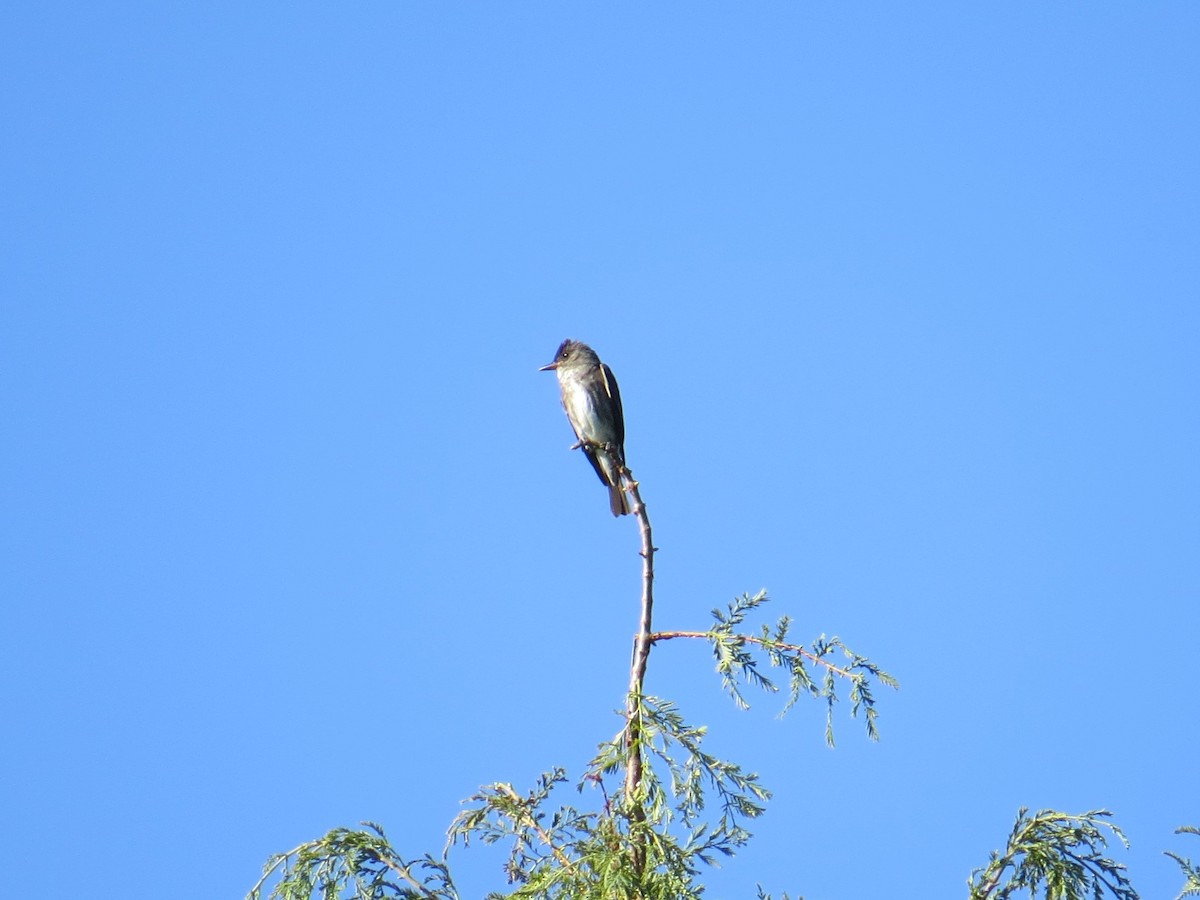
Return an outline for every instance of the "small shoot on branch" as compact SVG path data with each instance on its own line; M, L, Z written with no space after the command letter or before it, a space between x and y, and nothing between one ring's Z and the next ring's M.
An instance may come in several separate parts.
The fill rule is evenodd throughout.
M761 589L756 595L744 594L727 605L725 610L713 609L714 625L709 631L674 631L653 633L650 640L657 642L680 638L704 639L710 641L723 687L740 709L749 707L740 685L747 684L769 693L778 692L777 684L759 669L763 655L771 666L785 669L789 675L788 698L780 714L785 714L803 694L826 702L826 742L834 746L833 709L839 698L837 690L840 681L848 681L852 718L862 713L869 739L878 740L877 717L872 682L876 681L894 689L900 687L895 678L867 658L853 652L837 637L820 636L808 647L786 642L792 619L782 616L772 628L764 624L756 635L735 630L743 625L748 614L769 601L766 591ZM825 669L819 683L813 676L812 665ZM831 659L839 650L848 662L840 665Z

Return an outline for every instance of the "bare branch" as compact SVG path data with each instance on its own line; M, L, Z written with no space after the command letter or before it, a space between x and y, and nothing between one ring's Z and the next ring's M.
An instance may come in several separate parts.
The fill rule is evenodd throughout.
M640 495L639 485L626 465L619 465L624 488L633 500L633 512L638 520L641 537L641 554L643 561L642 593L639 626L635 637L627 699L625 743L627 755L625 785L625 795L631 817L638 823L645 822L645 809L638 795L643 773L640 727L640 704L652 641L651 636L653 603L654 555L656 549L653 544L651 526L645 504ZM634 835L634 867L640 874L645 864L644 836ZM614 454L613 461L619 463Z

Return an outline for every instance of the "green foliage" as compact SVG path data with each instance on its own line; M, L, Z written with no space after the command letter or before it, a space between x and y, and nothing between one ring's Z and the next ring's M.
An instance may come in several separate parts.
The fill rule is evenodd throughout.
M620 896L662 899L698 897L687 861L675 843L663 835L647 841L649 865L639 871L631 851L634 835L649 834L649 826L609 805L604 813L584 813L565 805L551 812L546 805L552 788L565 781L560 770L543 775L537 787L525 795L518 795L508 784L489 785L469 800L477 805L462 812L451 828L451 841L467 844L474 836L488 843L509 839L513 848L505 868L510 882L517 887L510 893L490 893L487 900L535 898L579 898L583 900L606 900ZM589 782L585 777L580 790Z
M729 857L751 837L742 822L760 816L771 793L759 784L755 774L744 773L738 766L705 753L700 746L707 728L688 725L672 702L654 697L636 697L636 733L641 755L653 762L646 767L635 797L624 797L624 787L616 793L616 805L641 807L647 824L664 833L675 822L688 832L678 849L690 872L696 872L695 862L714 864L714 852ZM617 772L625 765L630 751L623 744L628 731L602 746L591 767L594 778ZM722 810L715 824L700 822L706 806L705 792L715 793Z
M602 811L584 812L566 804L551 812L547 802L553 789L567 780L561 769L546 773L532 791L520 796L508 784L493 784L474 796L451 828L451 843L511 841L512 849L505 869L511 883L520 885L515 892L490 898L594 898L633 897L670 899L699 897L703 889L694 882L703 865L713 865L717 855L730 856L751 836L741 823L760 814L770 793L740 768L701 750L705 729L688 725L671 702L651 697L637 697L635 725L602 746L577 788L599 787L604 801ZM649 761L633 797L628 797L621 776L634 750ZM717 797L721 808L715 822L702 822L706 794ZM605 785L612 778L623 784L610 792ZM644 853L644 862L638 867L635 849Z
M1164 851L1166 855L1173 859L1180 867L1186 879L1185 884L1181 892L1177 895L1176 900L1182 900L1187 897L1200 896L1200 865L1194 864L1190 860L1170 851ZM1192 826L1182 826L1176 830L1176 834L1184 833L1200 835L1200 828Z
M505 868L509 883L519 885L512 894L488 894L489 898L507 897L601 897L604 891L628 890L635 881L627 853L621 851L628 838L619 816L580 811L567 804L550 813L545 809L553 789L567 780L561 768L542 775L534 789L520 795L509 784L497 783L484 788L466 802L476 804L461 811L450 828L448 848L461 841L465 847L474 837L487 844L510 840L512 847Z
M827 711L825 737L830 747L834 746L833 715L839 677L850 682L851 716L856 717L863 711L867 733L871 740L878 740L875 700L871 687L872 677L891 688L899 688L897 680L868 659L853 652L837 637L827 638L823 634L807 648L786 642L792 619L782 616L773 629L764 624L759 634L751 636L737 632L749 613L768 601L767 591L761 590L753 596L745 594L731 602L724 611L716 608L711 612L717 624L704 635L711 641L723 687L739 707L749 707L739 687L739 680L770 693L779 691L777 685L760 671L754 650L762 651L772 667L783 668L789 675L789 695L781 714L786 714L802 695L825 701ZM830 660L839 649L848 662L839 666ZM813 665L825 669L818 683L811 670Z
M458 896L445 863L428 856L407 862L397 855L380 826L368 822L364 831L336 828L322 838L308 842L268 860L262 877L247 896L247 900L260 900L265 883L278 870L283 872L282 878L268 896L280 900L308 900L317 896L325 900L337 900L348 891L359 900L457 900Z
M1114 835L1128 848L1128 844L1120 828L1108 821L1112 814L1106 810L1093 810L1077 816L1044 809L1031 816L1022 807L1003 853L992 851L990 865L974 871L969 882L970 900L1004 900L1023 888L1036 898L1040 889L1047 900L1084 900L1087 896L1100 900L1106 892L1119 900L1137 900L1138 896L1129 883L1124 866L1103 855L1107 842L1106 831Z

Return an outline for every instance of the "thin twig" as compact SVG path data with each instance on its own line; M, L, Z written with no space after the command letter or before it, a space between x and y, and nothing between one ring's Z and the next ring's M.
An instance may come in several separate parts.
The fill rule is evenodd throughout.
M578 873L573 863L553 842L549 834L540 826L535 817L529 813L524 801L509 784L496 784L496 789L515 802L525 814L527 826L532 828L543 842L548 846L559 863L574 876L578 877Z
M262 876L247 895L247 898L255 897L257 893L265 884L268 879L279 867L287 862L292 856L297 855L308 846L316 842L306 842L291 850L277 856L275 860L266 867Z
M376 856L390 869L400 875L418 890L428 897L436 897L437 895L429 890L423 883L419 881L408 871L408 867L399 865L388 859L383 858Z
M753 643L768 649L791 651L803 656L813 662L824 666L837 674L852 680L860 679L861 675L834 664L799 645L787 644L747 635L735 635L737 639L744 642ZM711 639L718 636L715 632L685 631L654 632L648 636L651 643L678 638Z

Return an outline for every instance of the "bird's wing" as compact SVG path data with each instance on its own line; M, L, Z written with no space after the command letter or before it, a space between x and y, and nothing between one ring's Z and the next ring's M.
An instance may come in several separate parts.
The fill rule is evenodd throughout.
M591 446L584 444L581 448L602 483L607 486L611 486L612 482L606 473L602 464L598 457L596 450Z
M601 363L601 370L604 388L612 400L615 412L617 440L616 445L623 458L623 447L625 436L625 429L622 403L618 385L614 375L607 364Z

